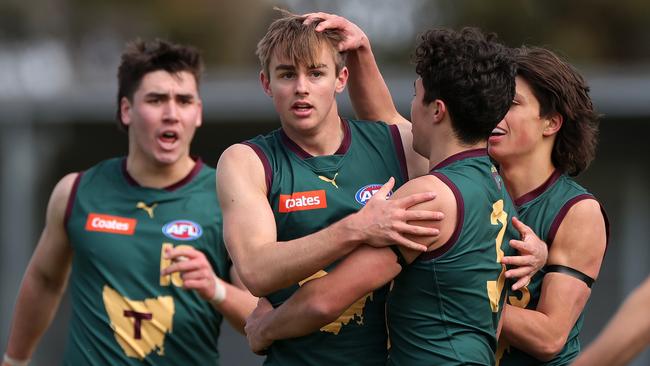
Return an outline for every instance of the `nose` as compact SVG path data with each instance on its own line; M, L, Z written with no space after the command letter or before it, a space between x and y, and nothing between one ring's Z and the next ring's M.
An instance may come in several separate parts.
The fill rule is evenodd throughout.
M164 107L163 114L163 120L166 121L174 122L178 120L178 106L176 102L172 99L167 102Z
M306 75L299 74L296 79L295 90L295 91L297 95L305 95L309 94L308 87L308 79Z

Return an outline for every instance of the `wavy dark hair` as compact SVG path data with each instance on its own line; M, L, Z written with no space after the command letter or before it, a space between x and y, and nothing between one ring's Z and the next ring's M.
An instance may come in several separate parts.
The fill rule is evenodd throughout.
M421 77L424 90L424 103L430 103L437 99L444 101L450 115L454 132L461 141L467 144L473 144L487 139L494 128L503 118L509 109L515 93L515 64L511 50L497 41L496 33L485 34L476 28L467 27L457 31L441 28L428 31L421 36L413 57L417 74Z
M563 117L563 123L558 133L553 147L551 159L555 167L561 171L572 176L576 176L587 168L595 156L596 151L600 116L595 112L593 104L589 94L589 88L581 74L572 66L548 49L537 47L520 47L515 53L517 68L517 73L529 83L540 106L540 117L548 118L557 113Z
M120 105L122 98L125 97L132 102L134 93L138 88L144 76L148 73L161 70L174 74L186 71L193 75L198 87L204 66L200 52L195 48L191 46L176 44L158 38L152 41L145 41L138 39L128 43L121 57L121 62L118 69L117 120L119 126L123 131L127 128L121 120Z

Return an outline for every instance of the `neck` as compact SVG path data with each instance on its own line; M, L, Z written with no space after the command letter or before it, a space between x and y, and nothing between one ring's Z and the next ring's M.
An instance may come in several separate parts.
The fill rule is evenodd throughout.
M538 154L539 155L522 156L518 157L511 161L500 163L500 174L504 180L509 193L513 199L517 199L540 186L551 176L555 169L550 159L550 155L546 155Z
M313 156L333 155L340 147L344 137L344 126L338 114L336 113L314 128L306 131L302 130L297 130L283 125L283 129L287 136L306 152Z
M160 189L170 186L180 181L188 175L194 167L196 163L191 157L187 156L172 164L153 164L135 156L132 153L127 157L126 168L128 173L138 184L144 187Z
M483 141L473 144L465 144L460 141L450 129L443 129L433 132L430 139L429 165L429 169L431 169L449 157L462 152L465 151L483 148L487 148L487 141Z

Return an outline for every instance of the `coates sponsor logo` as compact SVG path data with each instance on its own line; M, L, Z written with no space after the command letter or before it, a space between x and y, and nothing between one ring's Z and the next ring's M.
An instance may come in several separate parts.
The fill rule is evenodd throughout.
M286 213L296 211L319 209L327 207L326 195L325 190L314 190L316 191L296 192L289 195L285 195L281 194L279 198L279 213Z
M137 221L136 219L122 217L102 214L90 213L88 216L85 228L88 231L105 232L126 235L133 235L136 227Z
M172 239L186 241L198 239L202 234L202 229L200 225L194 222L187 220L175 220L163 226L162 230L163 234Z
M356 192L355 196L355 200L361 205L365 205L370 198L382 187L382 184L370 184L361 188ZM392 191L389 191L387 197L389 197L392 195Z

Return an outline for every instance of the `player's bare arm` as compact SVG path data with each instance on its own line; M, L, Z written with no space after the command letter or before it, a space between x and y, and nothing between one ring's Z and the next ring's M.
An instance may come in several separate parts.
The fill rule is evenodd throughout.
M567 274L551 272L544 277L540 299L536 310L528 310L508 305L508 311L501 335L512 345L543 361L552 359L564 346L570 331L583 309L591 293L590 287L583 281ZM589 199L578 202L570 209L559 228L549 252L548 264L565 266L581 272L595 280L598 275L606 247L606 235L605 222L598 202Z
M330 273L304 283L296 293L277 309L272 309L268 303L262 302L247 321L246 332L250 347L255 352L261 352L276 340L306 335L334 321L357 301L394 278L401 270L396 254L388 248L375 248L364 245L350 254ZM420 192L426 192L433 185L443 193L443 197L413 206L413 209L445 212L445 215L455 217L456 210L455 199L450 189L436 177L431 176L412 180L397 190L391 199L399 199ZM413 237L412 239L432 248L442 245L452 235L455 225L455 219L439 221L418 220L416 224L441 230L440 237ZM407 263L411 262L422 252L400 247ZM292 321L298 318L300 322Z
M305 237L281 243L277 242L275 219L267 198L267 191L262 163L250 147L238 144L227 149L220 158L217 171L218 193L224 217L224 238L230 254L246 287L256 296L262 296L300 281L355 249L361 242L381 247L395 243L421 250L427 250L425 246L406 238L405 234L424 236L437 235L437 230L409 224L413 220L433 220L440 219L439 213L407 209L415 204L434 199L435 195L429 192L396 200L384 200L393 185L392 179L357 213L350 215L327 228Z
M572 365L577 366L621 366L626 365L631 361L650 344L650 319L647 315L647 311L650 304L650 276L630 294L599 336L584 350Z
M362 246L346 257L330 274L321 273L324 276L304 282L298 291L279 307L274 310L267 302L261 304L246 321L246 333L251 349L257 353L261 353L276 340L296 337L309 334L334 321L358 300L365 301L365 297L375 289L385 284L397 275L401 269L396 256L390 248L374 248L367 246Z
M372 51L368 37L357 25L340 16L320 12L307 14L306 24L318 19L323 19L316 28L317 32L327 29L340 29L345 37L338 45L340 52L346 52L346 65L349 71L348 86L349 95L357 118L374 121L381 121L398 126L402 140L410 179L424 175L428 172L428 159L417 154L412 148L412 140L411 123L397 111L388 88L379 69Z
M407 122L397 111L387 86L376 63L368 37L357 25L340 16L320 12L308 14L305 23L312 22L316 19L324 19L316 26L316 31L322 31L326 29L340 29L345 37L338 45L339 51L347 53L346 64L351 73L348 83L349 92L355 113L359 118L369 120L379 120L389 123L398 123Z
M64 225L66 209L77 174L73 173L66 176L57 184L52 193L48 204L45 225L37 246L25 273L17 299L6 354L14 360L29 360L39 340L51 322L65 290L71 267L73 254Z
M203 252L192 248L174 248L166 250L165 257L172 260L173 264L167 267L160 274L164 276L179 272L183 281L183 288L187 290L194 290L204 299L210 302L214 308L222 314L234 328L243 334L244 330L245 319L256 306L257 298L251 295L241 282L234 267L231 267L230 273L232 284L227 282L216 276L212 267Z

